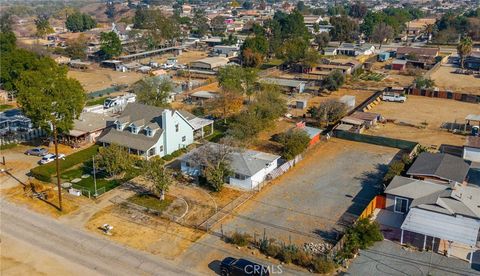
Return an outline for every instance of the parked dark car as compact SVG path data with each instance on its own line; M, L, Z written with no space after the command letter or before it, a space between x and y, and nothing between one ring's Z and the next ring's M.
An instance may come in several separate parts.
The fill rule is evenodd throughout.
M48 154L48 149L44 148L33 148L28 150L24 153L27 155L42 156Z
M267 267L244 259L238 259L231 257L227 257L221 262L220 266L221 276L236 276L251 275L268 276L269 272Z

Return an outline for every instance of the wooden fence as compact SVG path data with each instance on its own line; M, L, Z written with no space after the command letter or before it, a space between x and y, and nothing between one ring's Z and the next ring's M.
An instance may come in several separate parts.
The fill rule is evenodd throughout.
M372 199L368 205L361 214L358 219L362 219L368 217L373 214L376 208L383 209L385 208L386 204L386 197L382 195L377 195L376 197Z

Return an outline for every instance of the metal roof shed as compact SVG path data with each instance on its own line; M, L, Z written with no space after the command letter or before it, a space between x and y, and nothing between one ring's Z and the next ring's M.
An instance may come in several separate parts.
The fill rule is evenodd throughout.
M480 221L458 215L456 216L451 216L417 208L411 208L401 227L402 230L418 233L428 236L436 237L445 240L461 243L472 247L476 246L477 238L480 227Z

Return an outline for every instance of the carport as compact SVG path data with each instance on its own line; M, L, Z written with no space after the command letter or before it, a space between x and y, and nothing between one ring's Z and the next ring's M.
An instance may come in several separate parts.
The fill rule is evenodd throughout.
M418 208L411 208L401 227L401 244L403 244L404 231L408 231L424 235L424 241L423 248L425 251L427 236L433 237L432 242L432 249L434 245L435 238L448 241L448 246L447 255L450 255L451 244L454 242L469 246L471 250L470 258L469 261L472 262L473 254L476 248L478 233L480 226L480 221L470 218L458 215L459 216L452 216L438 213Z

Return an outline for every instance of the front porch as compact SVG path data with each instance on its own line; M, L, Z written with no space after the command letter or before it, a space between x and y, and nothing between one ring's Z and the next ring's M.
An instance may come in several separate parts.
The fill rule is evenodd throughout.
M214 130L214 121L209 119L201 118L196 117L188 122L192 125L192 126L194 130L194 140L202 139L213 134Z

